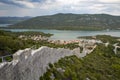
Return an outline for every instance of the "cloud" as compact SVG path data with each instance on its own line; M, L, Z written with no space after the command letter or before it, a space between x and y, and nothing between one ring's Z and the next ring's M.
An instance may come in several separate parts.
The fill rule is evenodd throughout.
M35 7L33 3L28 1L20 0L0 0L0 2L6 4L15 5L20 7L33 8Z
M17 16L18 15L33 16L46 15L58 13L73 13L82 14L86 13L91 14L96 14L105 13L109 14L120 15L120 0L0 0L0 2L6 4L3 8L3 5L0 5L0 10L7 10L5 11L7 15L7 11L9 14L8 14L9 16L11 12L12 14L10 15L13 15L12 11L15 12ZM22 14L17 13L18 12L20 12L20 10ZM15 6L20 6L16 8ZM9 9L10 4L11 6ZM5 7L7 5L6 9ZM14 11L17 10L17 12Z
M100 2L107 3L115 3L120 4L120 0L99 0Z
M103 11L107 8L105 5L101 4L95 4L87 8L94 12L98 12L99 13Z
M40 9L47 10L51 10L55 11L55 10L59 12L59 11L64 12L68 12L68 13L70 12L75 13L73 12L77 13L75 12L80 13L97 13L95 14L100 13L107 13L117 15L119 14L120 16L120 7L119 3L120 5L120 0L47 0L43 3L39 5Z
M41 6L38 6L42 9L67 9L76 8L74 7L78 8L79 6L79 8L85 5L85 3L90 1L92 0L47 0L43 3L39 5ZM89 5L89 4L88 3L88 5Z

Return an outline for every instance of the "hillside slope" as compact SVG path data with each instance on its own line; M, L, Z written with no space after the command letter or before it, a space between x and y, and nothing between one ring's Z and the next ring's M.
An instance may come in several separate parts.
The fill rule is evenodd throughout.
M116 29L120 28L120 16L115 16L104 14L64 14L60 13L58 14L46 16L40 16L24 21L11 26L9 27L12 28L28 29L61 29L76 30L95 30L110 29Z
M13 24L26 20L30 19L30 17L0 17L0 24Z

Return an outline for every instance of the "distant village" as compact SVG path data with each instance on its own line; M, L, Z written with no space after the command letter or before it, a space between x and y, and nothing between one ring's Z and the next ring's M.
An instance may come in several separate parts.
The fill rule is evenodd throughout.
M73 43L77 43L76 44L86 50L83 50L87 53L90 53L92 49L93 50L95 47L97 42L98 44L101 43L105 44L105 46L108 46L109 45L108 41L107 43L104 43L100 40L96 40L96 37L94 36L92 36L92 39L86 39L80 38L82 39L67 40L53 40L48 37L39 35L35 35L31 36L32 35L27 36L25 35L21 35L17 38L19 38L24 40L31 39L35 41L45 40L49 42L49 43L60 44L64 45ZM117 48L120 48L118 45L117 47L117 44L112 45L116 48L113 50L115 53L116 55L117 51ZM120 41L120 39L117 40Z
M37 41L42 40L48 40L48 37L39 35L30 36L32 35L27 36L25 35L20 35L18 38L25 40L30 39Z

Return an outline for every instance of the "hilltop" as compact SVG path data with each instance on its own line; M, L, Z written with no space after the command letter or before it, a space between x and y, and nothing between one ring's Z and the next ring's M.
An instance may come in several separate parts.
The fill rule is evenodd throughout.
M25 29L55 29L70 30L96 30L111 29L119 29L120 27L120 16L116 16L105 14L70 14L72 13L67 14L59 13L60 14L51 15L43 16L39 16L32 18L28 20L23 21L10 26L9 28Z

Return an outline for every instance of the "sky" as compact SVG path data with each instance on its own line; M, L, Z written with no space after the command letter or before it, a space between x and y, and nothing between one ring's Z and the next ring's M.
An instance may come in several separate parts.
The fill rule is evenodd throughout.
M0 0L0 16L17 16L21 17L24 16L31 16L35 17L33 16L49 15L60 13L66 13L83 14L100 14L102 13L114 15L119 15L120 17L120 0Z

